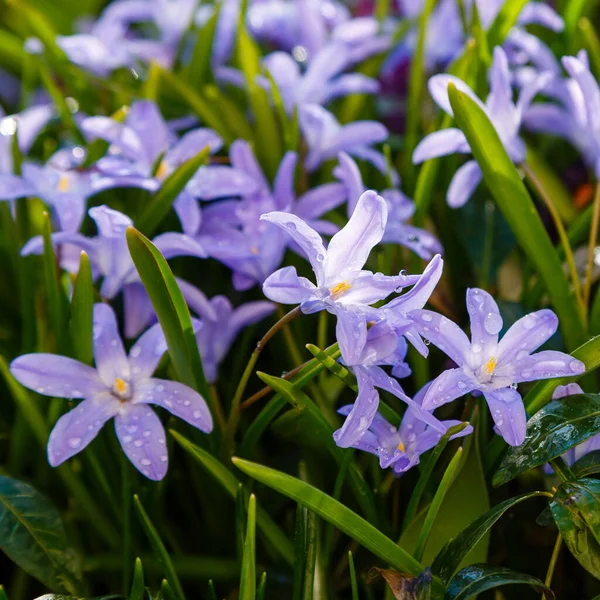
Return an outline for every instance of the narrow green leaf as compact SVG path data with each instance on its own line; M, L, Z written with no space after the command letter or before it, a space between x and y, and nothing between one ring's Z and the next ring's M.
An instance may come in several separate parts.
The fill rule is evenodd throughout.
M131 589L129 600L144 600L144 574L143 569L142 562L140 558L136 558L135 562L132 586Z
M257 594L257 600L265 600L266 589L267 577L267 573L263 571L259 584Z
M571 470L576 478L579 479L594 474L600 473L600 450L595 450L581 457L571 466Z
M218 600L218 596L217 596L213 581L209 579L209 600Z
M7 596L4 589L3 585L0 584L0 600L8 600Z
M169 583L166 579L163 579L161 583L161 592L163 600L178 600L177 596L172 589Z
M487 590L510 584L523 584L530 585L538 592L542 593L547 600L553 600L555 596L551 589L546 587L542 581L529 575L519 573L503 567L481 564L469 566L463 569L456 575L450 584L444 600L466 600Z
M525 442L517 447L509 447L498 470L493 478L493 485L497 487L534 468L560 456L568 450L596 434L600 429L600 395L593 394L572 395L551 402L539 411L528 421Z
M127 242L132 259L153 305L164 333L172 362L180 380L187 385L199 391L207 403L211 406L211 395L205 377L188 307L171 270L167 262L162 255L148 239L131 226L127 231Z
M453 539L448 542L436 557L432 565L432 572L440 577L444 583L448 583L452 578L469 553L491 528L507 511L524 500L541 496L547 496L547 492L533 492L509 499L497 505L478 518Z
M156 529L145 510L137 494L134 497L134 506L141 525L153 549L156 558L162 567L164 574L174 589L175 593L179 600L184 600L185 598L182 587L169 554Z
M584 14L584 9L591 9L596 2L593 0L569 0L565 4L565 8L563 17L565 23L564 34L570 45L570 51L575 51L580 47L576 36L577 26L580 19Z
M12 33L3 29L4 30L0 30L0 61L2 65L14 72L21 72L22 70L23 64L26 58L24 48L23 40Z
M333 428L326 419L323 414L307 395L288 381L258 372L257 375L268 385L283 396L293 406L310 420L311 426L311 434L315 440L319 440L320 447L326 449L340 466L343 464L345 451L337 446L333 439ZM355 497L369 523L378 524L379 518L372 492L358 469L354 463L349 469L349 482L353 489Z
M352 600L359 600L358 585L355 568L353 556L352 552L348 550L348 558L350 578L351 588Z
M248 515L243 556L242 561L240 585L239 600L255 600L256 594L256 555L255 540L256 518L256 497L251 493L248 504Z
M235 536L237 556L241 560L243 556L246 524L245 522L247 519L245 503L246 501L246 494L243 486L240 482L235 499L236 507L236 519Z
M138 229L148 236L152 235L158 226L168 213L177 197L183 190L189 181L203 165L207 164L211 147L207 146L197 154L189 159L181 165L165 179L160 188L153 196L136 223Z
M239 454L246 457L251 457L260 438L266 429L287 404L285 398L277 394L266 404L258 415L254 419L248 428L239 447Z
M342 504L316 488L300 480L270 468L234 457L232 461L244 473L301 504L335 526L369 550L386 563L390 564L396 569L417 575L423 571L423 567L405 551L368 522Z
M333 358L324 353L320 348L312 344L307 344L306 347L312 355L332 373L354 391L357 392L358 388L356 377Z
M584 44L589 56L591 70L596 77L596 78L600 78L600 40L597 33L589 19L584 17L579 22L579 29L583 37Z
M463 448L460 446L446 469L427 512L413 555L415 559L420 561L422 559L427 541L431 532L433 525L443 501L453 481L463 453Z
M81 251L79 269L74 283L70 309L69 329L74 357L83 362L91 365L93 361L93 341L92 337L93 325L94 288L90 262L86 253Z
M516 24L519 16L523 8L527 4L528 0L513 0L509 2L504 2L500 10L488 30L488 40L490 49L503 44L505 39L509 32Z
M214 477L231 497L235 499L240 482L226 467L210 454L195 445L175 431L171 430L171 434L178 443ZM286 535L282 532L265 511L258 507L257 512L257 522L258 526L270 543L290 565L294 563L294 553L293 548Z
M450 84L448 91L456 122L465 135L475 158L483 171L484 179L490 192L493 196L525 253L544 281L548 295L560 319L561 331L567 347L571 349L577 347L583 340L585 336L584 328L578 311L574 311L575 298L562 267L560 260L537 211L514 165L508 156L495 129L484 112L476 102Z
M4 476L0 476L0 549L23 570L53 591L77 594L81 587L81 569L79 559L74 550L69 544L58 511L52 502L30 485Z
M191 57L183 72L183 76L186 81L192 88L197 90L213 80L211 64L212 51L215 39L216 26L218 21L222 6L222 1L216 3L215 10L204 26L196 30L196 40Z
M568 548L583 567L598 579L600 579L600 481L596 479L585 478L575 482L570 482L562 484L550 504L550 508L555 522Z

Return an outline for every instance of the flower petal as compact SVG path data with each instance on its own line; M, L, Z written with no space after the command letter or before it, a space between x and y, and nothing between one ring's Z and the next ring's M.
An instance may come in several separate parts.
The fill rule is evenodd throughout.
M348 150L355 146L367 146L387 140L389 134L387 128L381 123L374 121L357 121L352 123L342 126L338 134L332 147L328 149L328 155L336 154L339 152Z
M202 216L200 206L197 198L192 195L189 190L185 189L176 197L173 206L181 225L184 234L191 236L197 235L202 221Z
M169 232L159 235L151 241L163 255L166 260L178 256L192 256L200 258L206 258L207 254L201 243L194 238L188 235L175 232Z
M471 149L462 131L455 128L448 128L427 135L417 146L414 151L412 158L413 164L418 164L431 159L457 153L470 153Z
M15 200L19 198L35 195L36 193L36 189L34 185L21 177L10 173L0 173L0 200Z
M557 377L571 377L583 374L586 368L583 362L576 359L571 356L561 352L548 350L540 352L527 356L522 359L501 367L497 367L494 376L505 378L513 383L532 381Z
M456 172L450 184L447 195L447 202L450 207L455 208L459 208L465 204L470 198L481 181L483 176L482 172L477 162L472 160L461 166Z
M171 167L176 168L185 162L198 154L208 146L211 153L217 152L223 146L223 139L214 131L207 128L197 128L183 135L173 148L166 153L164 159Z
M106 386L100 378L96 369L70 358L52 354L35 353L21 356L12 361L10 365L10 370L15 379L24 386L40 394L53 397L72 398L80 398L98 394L106 390Z
M344 152L340 152L338 156L339 165L334 170L334 174L344 185L347 191L348 204L347 205L347 215L351 216L361 195L364 193L365 189L360 171L354 159Z
M280 210L290 210L294 203L296 197L295 190L294 178L298 157L296 153L288 151L283 158L278 169L273 186L273 195L275 202L276 208Z
M253 193L258 189L257 182L247 173L240 169L224 165L207 165L200 167L196 173L190 180L186 186L186 191L198 199L207 201L222 198L235 197Z
M429 79L428 88L431 95L440 108L453 117L453 113L448 94L448 86L452 82L458 90L466 94L479 105L481 109L487 113L487 109L479 98L475 94L471 88L463 81L455 76L444 74L435 75Z
M154 404L162 407L174 415L206 433L211 433L213 426L212 417L205 401L199 393L182 383L153 378L136 383L132 403L139 403Z
M48 444L48 459L51 466L56 467L82 450L94 439L106 421L119 413L120 402L108 392L103 392L83 401L59 419L50 434Z
M121 446L131 463L144 475L150 479L156 481L163 479L167 471L168 465L168 455L165 432L161 421L150 407L128 403L123 411L118 414L115 419L115 430Z
M433 381L426 392L422 402L422 409L431 411L438 407L450 402L472 391L478 383L470 377L460 368L446 370Z
M498 335L503 325L503 321L499 311L498 306L490 294L478 288L472 288L467 290L466 299L467 310L470 316L471 336L471 341L473 346L477 345L481 346L479 351L483 350L485 356L495 353L498 340Z
M328 104L333 99L354 94L376 94L380 89L380 85L377 80L360 73L349 73L339 77L327 84L321 92L322 96L320 101L324 104Z
M558 318L552 310L543 309L524 316L513 324L499 342L496 356L499 367L509 363L514 360L520 360L524 358L543 344L554 335L558 327Z
M395 292L400 292L402 288L413 284L415 280L415 276L408 275L387 276L380 273L373 273L369 271L361 271L358 275L352 279L352 283L350 289L335 299L338 303L345 306L352 305L369 305L386 298L391 294Z
M300 247L310 263L316 276L318 286L324 282L325 266L328 251L325 248L321 236L308 225L303 220L296 216L288 213L275 211L261 215L260 219L278 226Z
M127 284L123 288L123 297L124 329L125 337L129 339L139 336L157 317L149 297L144 287L141 283L135 282Z
M229 320L228 325L231 330L234 338L241 329L243 329L257 323L273 313L276 307L273 303L265 301L256 301L243 304L234 310Z
M367 341L367 322L365 314L350 307L346 308L338 307L335 312L337 318L336 327L336 338L338 342L342 357L346 365L353 366L363 364L361 360L364 348Z
M264 190L268 190L269 186L262 170L249 144L244 140L237 140L231 145L229 153L231 164L234 168L243 171L255 181L259 189Z
M408 313L409 318L412 320L419 334L436 346L451 358L457 365L462 366L465 362L465 357L470 350L470 342L466 335L454 322L439 314L428 310L415 310Z
M162 328L158 322L143 333L129 351L128 359L132 375L134 379L145 379L151 377L158 365L162 357L167 350L167 343Z
M361 196L353 213L345 227L332 237L328 247L325 271L327 280L343 281L352 273L360 271L366 262L371 251L382 239L387 221L387 205L384 199L379 196L373 191L367 191Z
M315 289L314 284L304 277L299 277L295 267L290 266L280 269L268 277L263 284L263 292L268 299L283 304L300 304L314 297Z
M525 438L527 417L522 399L519 393L514 389L509 387L491 391L485 391L484 395L491 413L493 419L498 430L506 442L512 446L518 446L523 443Z
M294 213L301 218L305 220L310 220L317 219L326 213L338 207L346 200L347 194L346 188L343 184L334 182L320 185L308 191L297 200L294 207Z
M93 306L93 345L96 368L100 377L108 388L112 389L118 377L128 382L130 376L129 364L119 332L116 316L112 308L108 304L98 303Z

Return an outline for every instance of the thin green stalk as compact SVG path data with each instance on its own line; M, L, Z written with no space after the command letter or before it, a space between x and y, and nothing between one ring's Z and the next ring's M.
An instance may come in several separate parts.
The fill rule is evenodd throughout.
M597 183L593 202L593 210L591 227L588 246L588 253L583 292L583 302L585 307L589 307L589 302L592 279L592 272L594 261L594 253L597 242L599 222L600 222L600 182Z
M228 453L231 448L239 420L241 400L245 391L249 379L253 371L260 354L268 342L279 330L296 317L301 314L300 307L297 307L290 311L276 323L272 326L258 343L248 362L240 380L233 398L228 422L227 423L224 436L224 448Z
M290 357L295 365L303 362L303 358L295 339L293 332L289 324L287 322L283 327L283 333ZM277 315L280 320L284 319L286 316L282 306L277 306Z
M132 555L131 518L132 500L130 470L130 465L129 461L123 452L120 452L121 471L122 479L122 494L121 498L122 506L122 533L123 537L122 546L122 588L125 593L130 589L130 582Z
M418 562L421 562L430 533L442 503L453 481L455 473L459 465L464 448L460 447L450 462L444 474L427 513L414 551L413 556Z
M549 463L560 478L564 482L575 481L577 479L573 473L562 458L563 457L557 457L549 461Z
M557 536L553 551L548 568L545 580L545 585L550 588L555 568L560 551L562 543L562 537L560 533ZM544 594L542 598L546 598Z
M586 299L585 293L582 295L577 269L575 263L571 246L561 218L556 209L553 202L540 180L535 173L525 161L522 165L528 180L544 203L551 215L565 253L566 260L578 306L583 320L586 321L587 307L589 299L589 290L587 290L588 298ZM593 257L593 248L592 250L592 259Z

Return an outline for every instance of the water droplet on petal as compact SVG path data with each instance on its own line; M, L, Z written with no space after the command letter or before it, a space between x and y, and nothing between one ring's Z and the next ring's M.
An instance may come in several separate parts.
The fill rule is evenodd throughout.
M133 346L130 352L130 356L134 358L138 357L141 353L141 347L136 345L137 346Z
M361 417L359 421L359 429L362 430L366 430L368 427L368 421L365 417Z
M132 438L132 436L128 435L126 436L124 436L123 439L124 442L127 443L131 442Z
M202 414L199 410L197 410L193 412L193 416L196 420L197 419L201 418Z
M74 449L79 447L81 443L81 438L77 437L73 437L75 438L70 438L68 441L69 446Z
M286 223L286 225L290 230L295 231L297 229L296 224L290 221L291 222Z
M472 352L476 354L480 353L482 350L482 349L481 345L477 344L472 344L471 349Z
M490 335L495 335L501 330L502 326L502 319L498 314L489 312L484 319L484 328L486 332Z
M140 439L134 441L134 446L139 448L140 447L143 445L143 441Z
M530 330L534 328L536 324L536 321L537 317L533 313L528 315L523 318L523 327L528 330Z
M426 313L422 315L422 320L426 322L430 322L432 321L432 317L431 315Z
M323 262L325 259L325 255L321 254L317 254L316 259L319 262Z
M140 463L145 466L149 466L151 463L152 462L148 459L144 458L145 459L141 459Z
M569 365L570 369L574 372L578 372L582 371L585 367L583 363L580 361L576 360L572 360Z

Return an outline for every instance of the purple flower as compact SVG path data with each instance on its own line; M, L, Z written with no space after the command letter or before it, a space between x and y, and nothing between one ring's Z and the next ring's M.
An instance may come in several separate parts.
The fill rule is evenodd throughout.
M153 373L167 347L159 325L154 326L138 339L127 356L119 335L117 321L113 310L106 304L95 304L94 309L94 354L96 369L73 359L57 355L40 353L21 356L12 362L10 368L12 374L21 384L43 395L66 398L84 398L83 402L60 418L51 433L48 444L48 458L51 465L56 467L85 448L95 437L106 422L114 416L116 434L127 457L140 472L152 480L161 480L167 472L168 460L165 431L158 417L148 404L158 405L206 433L212 431L212 418L205 401L197 392L181 383L153 378Z
M527 315L513 324L499 342L498 335L503 325L497 304L488 293L480 289L468 289L467 294L467 304L471 325L471 342L456 324L440 314L426 310L415 310L409 314L420 334L447 354L459 367L443 372L432 384L423 400L423 408L430 410L475 390L482 392L485 397L497 428L507 443L514 446L520 445L525 438L526 418L524 406L520 395L516 389L518 383L558 377L579 375L585 371L585 364L566 354L555 351L532 352L547 341L557 330L559 320L551 310L545 309Z
M359 440L352 444L354 448L371 453L379 458L380 466L384 469L391 467L396 475L400 475L419 463L421 455L435 446L447 430L453 426L460 424L460 421L452 420L440 421L442 428L436 429L421 419L421 413L409 406L404 415L398 428L394 427L377 411L368 429ZM414 402L419 406L430 384L428 384L414 396ZM462 437L471 434L474 429L469 424L466 428L454 435L451 439ZM348 405L341 408L338 412L345 416L351 413L352 406Z
M385 298L393 292L418 281L418 276L386 276L380 273L375 274L362 269L373 247L381 241L387 221L387 207L385 201L373 191L368 191L361 196L352 216L344 228L334 235L326 249L319 234L301 219L288 213L273 212L262 215L261 219L276 225L286 232L305 254L311 265L316 276L316 285L305 278L298 276L295 267L284 267L267 278L263 285L264 294L273 301L285 304L300 304L303 313L313 313L325 309L335 314L338 307L357 306L367 306Z
M372 121L358 121L344 125L339 124L334 115L319 105L312 104L300 105L299 116L301 130L309 149L304 164L306 169L310 172L314 171L325 161L336 157L341 152L345 152L350 155L369 162L375 166L384 175L388 173L388 166L384 155L370 147L374 144L385 141L388 137L388 132L385 126L378 122ZM399 175L392 169L391 175L397 185Z
M434 254L442 253L443 249L436 237L426 230L414 227L405 222L414 215L415 207L413 202L398 189L388 189L379 193L386 202L388 210L388 218L385 232L382 239L383 243L399 244L407 247L424 259L431 259ZM348 216L350 217L360 197L366 190L363 183L360 171L354 160L345 153L340 153L338 158L339 164L334 173L339 180L343 182L348 194Z
M197 314L200 318L196 332L196 337L201 355L203 368L207 381L212 384L217 380L219 365L225 357L241 330L260 321L272 313L276 306L269 302L263 301L248 302L234 309L230 301L223 295L216 296L208 300L204 294L197 288L186 282L179 280L179 286L191 311Z
M161 115L156 105L149 101L138 101L132 105L124 122L119 122L108 117L97 116L85 119L82 123L82 129L90 139L101 138L111 143L108 155L98 161L96 167L99 172L94 179L95 189L108 189L116 187L138 187L155 193L168 176L182 164L209 146L212 154L222 147L223 141L214 131L204 128L192 129L179 140ZM253 184L244 173L223 165L208 165L200 167L174 202L174 208L186 233L195 234L200 226L201 218L200 208L197 199L210 200L239 194L252 188Z
M575 462L587 454L593 451L600 450L600 432L564 453L562 456L568 466L572 466ZM553 393L552 399L556 400L564 398L568 396L583 394L585 393L577 383L573 383L563 386L558 386ZM547 469L552 472L551 468Z
M519 134L523 115L535 96L551 77L550 73L543 74L530 84L521 90L518 102L514 104L510 76L506 54L500 47L496 47L489 75L490 81L490 92L485 105L462 80L450 75L437 75L431 78L428 86L431 94L437 104L448 114L453 115L448 94L448 86L451 82L462 92L471 97L487 115L497 132L507 153L514 163L520 163L525 159L526 151L525 145ZM413 163L418 164L426 160L455 153L467 154L472 151L462 131L455 128L450 128L427 135L414 150ZM458 169L452 180L447 195L448 204L455 208L462 206L468 201L482 179L482 172L476 161L470 160Z
M563 57L562 62L570 77L569 79L553 78L544 88L544 94L557 100L561 104L547 103L536 103L525 112L524 123L527 128L533 131L554 134L571 142L581 153L587 164L594 169L596 177L600 176L600 88L589 68L587 54L583 50L577 57Z
M60 263L62 268L75 274L78 270L80 250L85 251L89 256L94 276L103 278L100 293L103 298L112 299L122 290L127 297L131 291L131 296L125 300L125 318L127 335L137 332L147 323L148 310L143 309L143 300L146 296L145 291L139 287L139 276L131 258L126 241L126 229L134 224L129 217L105 206L92 207L88 212L97 225L98 233L97 237L89 238L77 233L60 232L52 234L53 245L60 246ZM167 260L176 256L194 256L200 258L206 258L206 252L197 241L183 234L170 232L159 235L152 241ZM31 239L21 251L21 255L38 254L43 253L43 242L40 235ZM133 284L135 289L127 290Z

